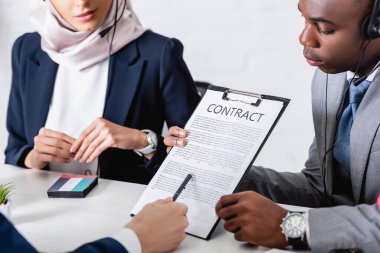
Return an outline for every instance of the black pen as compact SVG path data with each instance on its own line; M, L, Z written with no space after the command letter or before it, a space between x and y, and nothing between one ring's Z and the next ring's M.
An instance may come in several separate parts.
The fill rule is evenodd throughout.
M187 184L191 179L192 178L192 174L188 174L177 190L173 196L173 201L177 201L176 200L179 196L181 193L185 188Z

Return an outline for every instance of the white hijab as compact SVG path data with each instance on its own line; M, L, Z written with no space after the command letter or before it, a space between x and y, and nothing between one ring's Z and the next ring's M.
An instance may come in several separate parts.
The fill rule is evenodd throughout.
M95 30L91 32L85 32L77 31L61 17L55 9L50 0L43 1L41 0L30 0L30 17L33 25L41 36L41 47L50 57L54 61L60 65L68 67L74 67L75 69L82 70L92 66L107 58L109 53L109 45L113 29L105 36L102 38L99 33L113 24L116 11L118 7L119 21L117 22L115 36L113 41L111 54L115 53L129 43L142 35L146 30L141 24L133 10L129 0L119 0L116 7L116 0L112 0L112 5L108 15L100 26ZM121 18L122 8L126 8Z

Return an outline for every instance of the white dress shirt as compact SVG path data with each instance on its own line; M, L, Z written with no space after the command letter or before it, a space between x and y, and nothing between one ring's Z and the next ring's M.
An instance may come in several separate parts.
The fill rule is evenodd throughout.
M98 117L102 117L105 105L107 87L108 67L108 59L87 69L80 71L62 66L59 66L57 73L49 111L45 127L52 130L64 133L75 139ZM70 164L56 163L49 163L49 170L75 174L84 174L89 170L92 174L96 174L98 165L98 159L91 163L80 163L73 160Z
M110 236L110 237L115 240L122 244L125 249L130 253L141 253L142 251L140 242L137 236L133 230L126 228L125 228Z
M52 130L64 133L76 139L96 118L102 117L105 105L107 87L108 71L108 59L92 67L82 71L59 66L57 73L53 92L51 102L45 127ZM94 175L97 173L98 159L91 163L80 163L72 159L70 164L53 163L49 163L49 170L75 174L85 174L88 169ZM141 248L139 240L136 234L130 229L124 228L110 237L116 240L122 245L131 253L141 253Z

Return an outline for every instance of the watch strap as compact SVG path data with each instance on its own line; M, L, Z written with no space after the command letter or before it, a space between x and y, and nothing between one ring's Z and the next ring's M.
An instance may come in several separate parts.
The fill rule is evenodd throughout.
M144 148L137 150L133 150L137 153L142 155L149 154L157 150L155 149L157 148L154 148L150 145L149 145Z
M308 245L306 244L305 239L306 238L305 235L302 239L301 237L295 238L290 238L289 236L288 240L289 246L290 244L293 248L294 249L299 249L297 250L304 249L308 249Z

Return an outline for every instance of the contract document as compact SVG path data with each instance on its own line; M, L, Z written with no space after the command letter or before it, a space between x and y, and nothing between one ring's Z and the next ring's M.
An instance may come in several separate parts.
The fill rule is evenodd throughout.
M188 207L187 215L189 222L186 232L192 235L209 240L218 221L215 211L215 206L221 196L233 193L259 153L269 135L289 103L289 99L265 95L237 91L215 86L210 86L184 128L189 132L186 147L172 149L132 210L132 215L136 214L146 204L162 198L172 197L188 175L192 176L176 201L185 203Z

